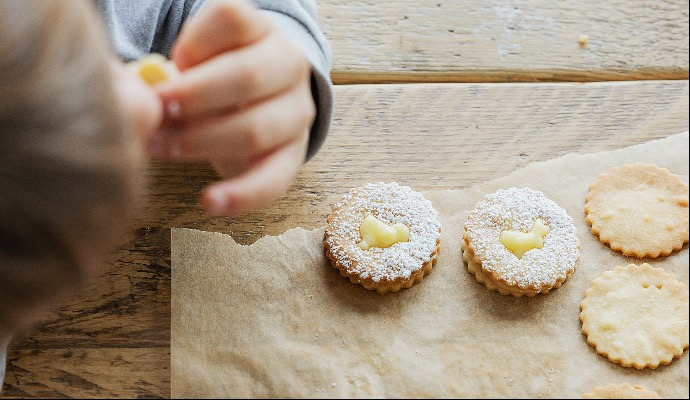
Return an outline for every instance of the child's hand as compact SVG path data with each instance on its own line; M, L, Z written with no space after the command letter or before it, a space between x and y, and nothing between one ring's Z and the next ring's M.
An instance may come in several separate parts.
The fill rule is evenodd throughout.
M209 160L225 180L207 187L200 200L208 213L230 215L246 212L266 205L286 191L289 183L305 160L310 128L316 114L310 86L310 66L301 51L277 30L267 18L249 4L239 0L210 1L183 28L170 56L182 73L175 79L156 86L165 107L164 128L150 139L148 147L151 156L177 160Z

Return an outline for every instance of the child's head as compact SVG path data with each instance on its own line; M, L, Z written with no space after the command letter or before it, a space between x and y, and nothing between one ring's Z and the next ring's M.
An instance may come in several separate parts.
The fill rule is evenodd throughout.
M99 19L87 1L1 0L0 5L0 337L33 322L37 314L54 305L58 298L74 289L88 277L96 273L124 240L123 234L135 215L143 190L141 136L155 129L160 119L159 105L153 93L134 77L127 74L111 52Z

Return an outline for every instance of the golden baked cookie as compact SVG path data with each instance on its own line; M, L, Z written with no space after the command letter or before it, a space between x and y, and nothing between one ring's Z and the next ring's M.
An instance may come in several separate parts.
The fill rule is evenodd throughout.
M380 293L395 292L421 281L430 272L438 257L440 242L441 225L438 219L438 214L431 202L407 186L402 186L394 182L390 183L379 182L367 184L353 189L334 205L332 213L327 218L328 225L325 230L324 241L325 252L333 267L339 270L341 275L349 278L351 282Z
M660 168L652 164L635 163L617 166L602 174L590 186L586 199L585 212L593 233L598 236L601 242L609 245L613 250L622 252L625 256L634 256L639 258L665 256L682 248L689 238L688 197L688 185L664 168Z
M467 265L468 271L474 274L477 280L491 290L497 291L503 295L526 296L532 297L539 293L548 293L551 289L559 287L572 273L579 258L579 242L572 219L565 210L539 192L528 188L513 188L499 190L480 201L470 213L464 227L464 234L462 244L463 258Z
M593 280L591 287L585 291L580 307L580 319L582 323L582 332L587 338L587 342L612 362L639 369L657 367L661 364L669 364L674 358L680 357L688 346L688 309L689 296L687 286L661 268L654 268L647 264L637 265L631 264L625 267L619 266L612 271L605 272L599 277Z
M630 385L628 382L620 384L611 384L601 387L596 387L592 392L584 393L582 396L583 399L656 399L660 398L657 392L645 389L645 388L639 385Z

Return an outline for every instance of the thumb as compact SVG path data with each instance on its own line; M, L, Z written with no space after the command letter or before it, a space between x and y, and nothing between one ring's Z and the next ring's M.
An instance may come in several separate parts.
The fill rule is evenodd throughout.
M271 24L269 19L264 16L252 5L244 0L213 0L207 2L196 15L185 24L171 52L171 57L179 69L183 70L203 62L221 53L245 46L258 40L270 30Z

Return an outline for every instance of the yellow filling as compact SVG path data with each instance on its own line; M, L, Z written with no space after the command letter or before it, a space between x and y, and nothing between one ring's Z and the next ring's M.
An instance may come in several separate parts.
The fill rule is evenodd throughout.
M131 64L140 77L150 85L154 85L160 83L169 79L172 65L165 57L159 54L150 54L136 61Z
M541 249L543 246L544 238L550 231L550 227L544 224L540 217L534 223L530 232L513 231L505 230L500 233L500 240L503 245L520 259L525 252L537 248Z
M370 214L363 221L360 226L360 234L362 241L357 244L363 250L367 250L372 247L387 248L398 242L405 242L409 241L410 228L401 223L389 225Z

